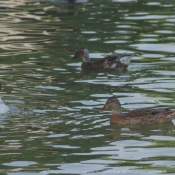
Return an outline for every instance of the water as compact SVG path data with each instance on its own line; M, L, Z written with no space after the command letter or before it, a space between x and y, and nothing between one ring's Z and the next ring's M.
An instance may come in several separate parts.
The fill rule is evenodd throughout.
M1 42L0 47L0 78L3 88L1 92L2 99L10 107L10 112L0 117L0 136L1 140L0 151L0 170L5 174L12 175L27 174L80 174L99 175L103 173L107 175L116 174L165 174L174 173L175 159L175 147L174 126L175 120L168 124L162 125L118 127L109 123L109 117L113 111L107 111L101 114L97 112L104 104L107 98L116 95L121 102L123 112L142 107L165 107L174 108L175 96L174 70L175 36L174 30L175 2L171 1L157 1L149 0L145 1L123 0L94 1L90 0L68 1L51 0L45 1L34 1L26 0L12 1L0 1L0 11L1 17L0 38ZM136 53L127 71L121 72L81 71L81 60L71 60L71 57L79 47L85 47L89 50L92 61L112 53Z

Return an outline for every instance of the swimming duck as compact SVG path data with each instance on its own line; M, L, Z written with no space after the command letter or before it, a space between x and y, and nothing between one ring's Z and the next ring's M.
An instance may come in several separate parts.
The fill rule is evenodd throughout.
M175 115L175 111L168 109L169 108L163 109L145 108L136 109L131 111L127 113L122 113L121 108L121 106L119 100L114 96L112 97L110 97L106 102L103 108L98 111L101 112L102 112L109 109L113 109L113 113L111 117L110 118L110 122L116 124L154 124L170 122L173 118Z
M81 65L82 70L83 69L100 70L117 70L126 69L128 66L131 60L134 55L127 56L124 54L120 54L116 55L108 56L104 58L100 59L97 61L93 63L90 60L89 53L87 49L85 48L79 48L76 52L72 59L81 58L83 61Z
M9 111L9 108L5 105L1 99L1 96L0 98L0 114L3 114ZM0 91L1 89L1 81L0 83Z

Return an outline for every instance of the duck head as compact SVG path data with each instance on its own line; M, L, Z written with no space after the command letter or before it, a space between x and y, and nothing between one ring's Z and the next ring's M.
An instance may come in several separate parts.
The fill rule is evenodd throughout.
M114 96L112 97L110 97L106 102L103 108L100 109L99 112L100 113L109 109L113 109L113 114L115 114L120 115L121 113L121 105L118 99Z
M82 62L90 62L89 53L87 49L85 48L79 48L76 52L75 55L71 58L73 59L80 58L84 61Z

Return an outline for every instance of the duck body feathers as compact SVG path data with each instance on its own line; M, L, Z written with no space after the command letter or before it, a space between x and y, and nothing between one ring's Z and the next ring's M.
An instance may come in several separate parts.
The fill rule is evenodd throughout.
M3 114L4 114L9 111L9 110L8 106L5 105L2 100L0 96L0 115ZM0 83L0 91L1 89L1 81Z
M121 62L119 58L123 56L124 55L119 55L117 56L109 56L104 58L92 63L93 62L82 62L81 68L84 69L99 70L114 70L118 69L117 70L125 69L129 66L128 65Z
M175 111L168 109L154 109L146 108L144 109L137 109L125 114L123 112L121 115L117 115L113 114L110 118L110 122L112 123L119 124L155 124L162 123L171 122L173 118L175 115Z
M9 108L5 105L1 99L0 97L0 114L4 114L9 111Z

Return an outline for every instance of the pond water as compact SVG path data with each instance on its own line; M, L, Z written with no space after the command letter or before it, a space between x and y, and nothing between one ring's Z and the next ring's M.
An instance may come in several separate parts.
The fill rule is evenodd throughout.
M0 17L1 21L0 28L0 78L2 85L1 95L4 102L9 106L10 110L7 114L0 116L0 171L7 175L50 174L80 174L99 175L103 173L107 175L116 174L128 175L133 174L174 174L175 168L175 118L171 123L160 125L118 127L110 124L109 119L112 111L107 111L98 115L98 110L103 106L107 98L115 95L120 99L123 112L142 107L160 107L174 108L175 100L175 30L175 2L171 0L164 1L154 0L107 0L103 1L95 0L60 0L40 0L36 1L26 0L15 1L7 0L0 2ZM70 60L79 47L85 47L89 50L92 62L106 55L117 53L135 53L131 63L125 72L81 71L81 60Z

